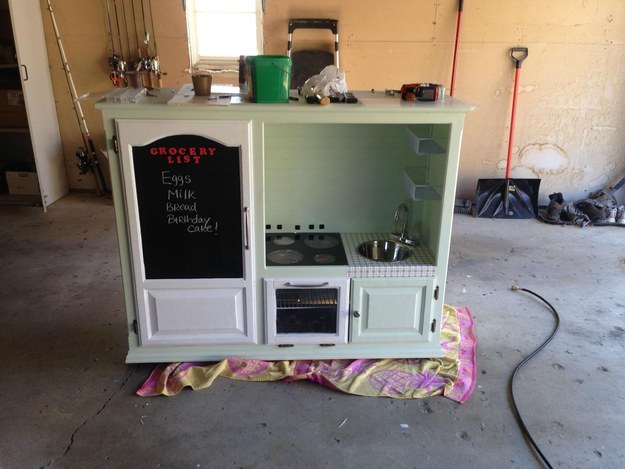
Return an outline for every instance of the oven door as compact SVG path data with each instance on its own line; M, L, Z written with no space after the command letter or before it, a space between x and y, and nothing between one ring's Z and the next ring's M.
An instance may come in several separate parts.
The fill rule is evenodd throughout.
M348 317L349 279L345 278L315 279L305 278L297 279L265 279L265 302L267 343L282 345L311 344L327 345L347 343L348 329Z

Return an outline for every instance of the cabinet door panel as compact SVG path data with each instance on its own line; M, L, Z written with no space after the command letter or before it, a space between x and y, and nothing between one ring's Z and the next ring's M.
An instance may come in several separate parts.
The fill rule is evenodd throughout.
M158 344L182 344L189 345L199 343L242 343L250 341L246 334L244 289L240 288L220 288L216 289L187 290L181 289L146 291L146 302L148 306L147 321L143 341L143 345Z
M50 74L40 2L36 0L10 0L9 4L14 35L16 39L16 51L22 77L22 85L38 179L44 208L68 193L68 183L54 96Z
M352 291L352 313L350 328L351 341L355 343L366 342L429 342L432 305L433 278L410 278L386 279L354 279Z
M120 119L116 121L119 142L120 158L136 303L136 316L140 333L140 345L207 345L221 343L247 343L256 341L255 294L252 287L254 274L252 254L253 235L247 228L252 226L250 156L251 129L248 121L204 121L130 120Z

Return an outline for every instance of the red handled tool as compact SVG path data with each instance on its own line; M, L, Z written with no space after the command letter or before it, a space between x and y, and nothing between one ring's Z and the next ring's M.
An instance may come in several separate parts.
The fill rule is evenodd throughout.
M459 40L461 21L462 14L463 8L463 0L459 0L457 18L455 41L453 58L452 71L451 83L450 88L450 96L454 97L455 85L456 73L457 57Z
M510 178L512 151L514 139L517 100L518 90L518 86L520 71L523 62L528 56L528 48L517 47L510 50L510 56L515 65L515 73L513 91L513 96L508 146L506 168L505 178L508 179Z
M530 218L536 218L538 211L538 196L540 179L511 179L510 174L512 166L512 151L514 143L514 136L518 86L520 71L523 61L528 57L528 49L524 47L515 47L510 49L510 57L515 66L515 71L512 108L506 165L505 179L478 179L476 205L478 217L489 218L513 218L517 219Z

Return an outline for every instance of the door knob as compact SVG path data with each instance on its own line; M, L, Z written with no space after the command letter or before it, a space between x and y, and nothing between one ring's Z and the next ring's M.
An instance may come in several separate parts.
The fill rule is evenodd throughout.
M354 311L353 314L353 315L355 318L359 318L361 315L358 311Z

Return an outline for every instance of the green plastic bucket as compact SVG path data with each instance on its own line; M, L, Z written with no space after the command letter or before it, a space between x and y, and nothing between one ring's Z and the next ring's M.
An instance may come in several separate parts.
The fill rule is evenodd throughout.
M246 79L249 97L252 102L261 103L283 103L289 101L289 95L291 76L291 60L288 56L270 55L259 55L246 57L246 68L247 74Z

